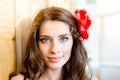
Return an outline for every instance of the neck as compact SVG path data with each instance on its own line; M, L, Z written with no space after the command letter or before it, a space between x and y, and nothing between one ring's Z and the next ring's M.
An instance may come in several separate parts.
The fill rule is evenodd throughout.
M62 80L63 76L62 75L62 69L46 69L48 70L44 73L46 74L43 74L42 78L41 76L42 80Z

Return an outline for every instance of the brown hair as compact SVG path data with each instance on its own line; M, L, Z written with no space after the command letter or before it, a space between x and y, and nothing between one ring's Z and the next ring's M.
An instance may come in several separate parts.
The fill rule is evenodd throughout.
M30 29L26 49L25 55L26 55L24 63L25 69L25 77L29 78L33 80L36 80L38 78L45 72L46 68L43 60L40 54L40 52L38 48L38 44L39 32L40 27L44 22L49 20L56 21L60 21L64 22L70 26L70 30L72 34L73 38L73 44L71 56L67 63L63 66L63 71L64 75L63 76L63 80L89 80L86 74L86 70L85 69L88 62L88 59L87 54L82 42L80 35L79 35L77 27L78 25L73 15L68 10L58 7L50 7L48 8L43 9L39 11L38 11L33 20Z

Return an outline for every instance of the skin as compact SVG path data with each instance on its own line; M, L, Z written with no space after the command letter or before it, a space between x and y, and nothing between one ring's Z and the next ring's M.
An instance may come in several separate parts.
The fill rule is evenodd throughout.
M62 68L69 59L71 54L71 51L73 43L73 39L69 29L69 26L66 24L62 22L58 21L49 21L45 22L41 27L40 25L39 41L38 43L40 51L45 62L45 63L47 66L48 67L46 72L41 76L39 80L63 80ZM11 80L24 80L24 76L20 74L18 74L18 75L11 78ZM92 79L90 80L97 80L96 77L92 77ZM58 59L55 58L57 57L61 57L62 55L62 58ZM48 57L53 57L53 59L52 59Z
M69 59L71 55L71 51L73 43L73 39L71 34L70 29L68 25L62 22L58 21L48 21L44 23L40 26L39 35L39 41L38 43L39 49L47 67L48 67L46 72L42 77L44 80L46 75L48 79L53 80L60 80L62 76L61 77L62 73L62 68Z

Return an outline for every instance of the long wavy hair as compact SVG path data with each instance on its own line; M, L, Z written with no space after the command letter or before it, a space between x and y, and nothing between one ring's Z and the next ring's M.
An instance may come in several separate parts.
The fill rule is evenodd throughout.
M29 33L27 41L26 49L25 53L24 68L25 68L24 71L25 72L24 76L32 80L36 80L46 71L46 67L43 58L41 56L40 52L38 48L39 30L42 24L47 21L49 20L54 21L61 21L69 25L71 34L72 34L73 38L73 43L71 56L67 63L63 66L62 71L63 69L63 80L90 80L90 78L86 73L86 66L88 63L88 58L87 53L82 41L80 34L79 35L78 30L77 26L78 26L77 22L74 17L72 13L65 9L58 7L50 7L38 11L34 17L33 19L30 27L28 27L29 31Z

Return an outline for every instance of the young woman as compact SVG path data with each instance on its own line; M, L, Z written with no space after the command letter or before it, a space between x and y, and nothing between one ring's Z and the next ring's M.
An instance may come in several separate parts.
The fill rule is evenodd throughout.
M80 24L77 18L71 14L68 10L58 7L50 7L39 11L36 15L33 20L30 28L29 29L29 35L27 43L25 55L26 55L24 63L25 70L20 73L12 75L11 73L10 78L10 80L96 80L92 78L91 74L87 74L86 70L86 66L88 63L88 59L87 54L82 42L85 37L83 36L84 34L80 32L80 27L79 29ZM88 20L89 22L91 21L89 20Z

